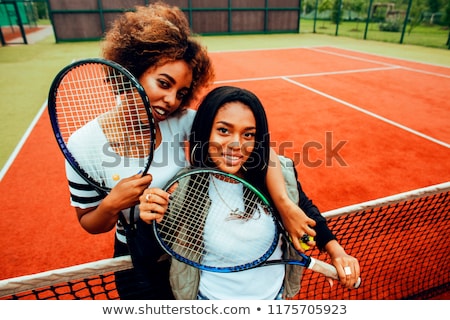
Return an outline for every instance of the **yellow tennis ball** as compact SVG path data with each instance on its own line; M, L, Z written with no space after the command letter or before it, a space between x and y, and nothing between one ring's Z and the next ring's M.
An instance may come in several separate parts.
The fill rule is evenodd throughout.
M120 178L121 177L117 174L114 174L112 177L112 178L114 181L118 181Z
M309 250L310 248L311 247L307 244L303 242L300 242L300 246L305 250Z
M305 242L312 241L315 239L311 236L308 236L306 240L306 237L299 240L301 240L300 242L300 246L305 250L309 250L310 248L310 246Z
M308 236L307 240L306 237L304 239L303 237L299 239L300 245L304 250L309 250L310 248L310 246L305 242L312 241L315 239L311 236ZM292 242L292 238L289 236L290 241Z

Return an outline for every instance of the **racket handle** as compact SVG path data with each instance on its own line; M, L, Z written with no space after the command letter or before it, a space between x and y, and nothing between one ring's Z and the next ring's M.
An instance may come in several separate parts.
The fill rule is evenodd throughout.
M311 260L308 266L308 268L316 272L317 272L321 273L327 277L334 279L339 280L339 277L336 268L332 265L327 263L320 260L315 259L311 257ZM361 283L361 279L359 276L358 279L354 286L355 289L359 288L359 287Z

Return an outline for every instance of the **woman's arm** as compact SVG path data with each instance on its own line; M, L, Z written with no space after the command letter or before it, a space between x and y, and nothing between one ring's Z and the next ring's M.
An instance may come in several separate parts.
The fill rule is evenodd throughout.
M266 178L266 183L268 190L277 210L280 214L284 226L290 237L295 248L304 253L304 249L300 246L300 239L305 233L313 237L317 235L313 228L317 224L314 220L307 216L301 208L289 198L285 185L284 177L281 168L281 164L276 153L271 149L269 166L268 167ZM308 245L315 245L315 241L310 241Z
M331 258L332 263L337 270L341 284L350 289L354 288L360 276L360 268L358 260L354 257L347 254L342 246L335 240L331 240L325 245L325 249Z
M325 245L330 241L336 239L334 235L328 227L326 219L322 215L317 207L309 197L305 194L299 181L297 179L297 188L299 195L299 206L305 213L309 217L315 221L314 229L316 233L315 239L318 249L322 251L325 250Z
M139 203L139 197L149 185L151 183L152 179L151 175L145 175L139 174L128 178L122 179L100 203L97 207L89 208L86 209L76 208L77 216L81 226L90 233L95 234L107 232L113 229L118 220L120 211L131 207Z
M316 224L314 228L317 234L315 239L319 250L325 251L330 255L332 263L337 270L341 284L348 288L354 288L354 286L360 276L360 268L358 260L352 256L348 255L336 239L335 236L329 228L326 220L320 212L316 205L308 197L303 190L300 183L297 180L299 195L299 205L309 217L315 220ZM350 268L351 274L346 274L345 269L346 267Z

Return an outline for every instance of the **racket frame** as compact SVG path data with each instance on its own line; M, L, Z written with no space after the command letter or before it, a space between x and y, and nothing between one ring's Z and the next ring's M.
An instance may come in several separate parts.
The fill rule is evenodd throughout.
M89 58L75 61L63 68L55 77L51 85L48 96L47 107L53 132L59 147L65 158L74 170L88 183L104 194L110 192L111 188L107 187L91 178L80 166L68 148L60 131L60 128L58 122L56 98L58 94L58 88L64 78L72 69L80 67L87 64L103 64L118 71L130 81L136 89L144 104L149 122L150 140L148 159L145 166L142 170L142 175L147 173L153 159L153 153L155 146L156 128L152 114L150 101L143 87L135 76L121 65L113 61L100 58Z
M216 169L208 168L195 168L177 175L168 182L164 188L164 190L168 192L173 184L186 177L198 174L218 175L235 180L243 184L244 188L248 188L262 200L265 209L268 210L274 222L275 230L273 239L271 244L267 251L262 256L255 260L241 265L226 267L211 266L197 263L197 262L190 260L174 251L169 246L160 235L158 223L153 220L153 228L156 238L163 249L174 258L193 267L206 271L218 272L222 273L237 272L262 266L272 264L279 264L284 263L285 260L273 260L267 261L277 247L279 240L281 223L277 218L270 202L264 195L262 192L245 180L237 176ZM306 267L311 263L311 258L303 254L301 256L305 261L296 261L290 264L300 265Z

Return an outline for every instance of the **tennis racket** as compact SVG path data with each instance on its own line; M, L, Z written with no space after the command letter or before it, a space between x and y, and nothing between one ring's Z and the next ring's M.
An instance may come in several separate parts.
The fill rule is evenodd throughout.
M155 127L149 100L144 89L137 79L128 71L118 64L111 61L100 59L87 59L74 62L61 70L54 79L49 92L48 101L48 110L54 134L61 150L67 161L77 173L98 190L107 194L120 179L134 175L140 172L147 173L152 160L156 134ZM117 174L120 166L122 174Z
M271 205L267 198L253 186L244 180L236 176L212 169L195 169L177 176L169 182L165 190L171 193L168 209L160 223L154 222L153 227L157 240L167 253L176 259L189 265L203 270L217 272L234 272L274 264L292 264L305 267L334 279L338 279L337 271L334 266L306 255L294 249L298 255L298 259L286 259L268 260L277 248L281 235L289 246L293 248L280 222L275 215ZM359 287L360 279L355 286Z

